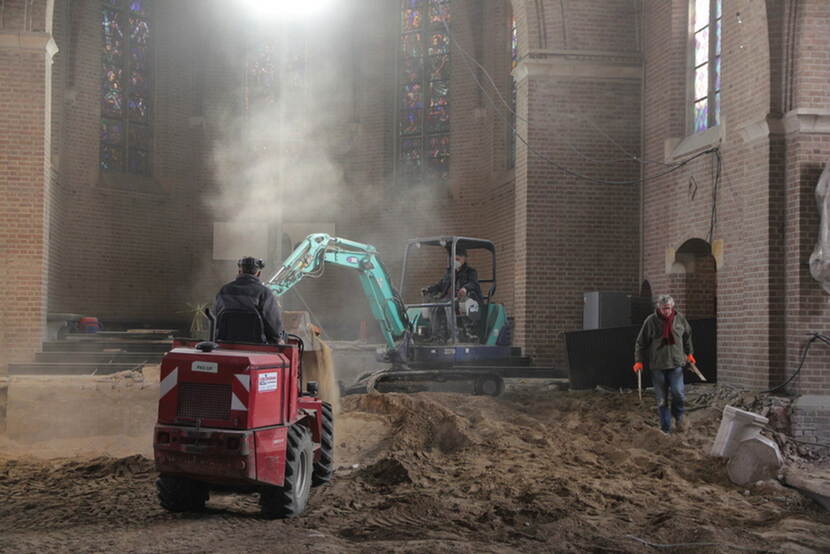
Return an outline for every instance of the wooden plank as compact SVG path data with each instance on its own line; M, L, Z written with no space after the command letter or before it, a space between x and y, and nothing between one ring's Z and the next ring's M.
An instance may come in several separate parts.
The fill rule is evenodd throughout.
M129 340L170 340L176 332L172 331L163 331L137 332L123 331L100 331L96 333L70 333L65 336L63 340L72 341L118 340L120 341Z
M98 375L111 374L123 371L134 370L139 370L144 364L126 363L102 364L72 363L11 363L9 366L9 376L44 375L89 375L94 374Z
M171 349L172 345L172 341L168 340L160 341L110 341L106 340L90 341L45 341L42 345L43 352L53 352L57 351L68 352L91 352L114 351L145 352L165 352Z
M50 351L48 352L38 352L35 357L35 363L80 363L89 364L112 363L160 363L164 353L160 352L106 352Z

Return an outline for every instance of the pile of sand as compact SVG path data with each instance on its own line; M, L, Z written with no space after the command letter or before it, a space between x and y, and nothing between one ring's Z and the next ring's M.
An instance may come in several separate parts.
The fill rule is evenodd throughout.
M698 409L690 414L692 430L684 435L664 436L657 430L650 399L640 406L635 394L547 391L528 388L497 398L440 393L362 395L344 398L336 426L336 472L333 484L315 490L304 517L279 523L259 519L255 497L216 495L209 501L210 512L197 518L167 514L159 508L154 497L152 463L144 458L37 461L25 456L0 460L0 527L17 530L5 537L6 545L15 550L32 550L58 544L70 549L98 549L107 544L126 550L161 551L218 550L236 552L280 546L329 552L356 551L421 551L425 552L490 551L652 551L645 543L715 543L698 551L726 551L728 545L777 551L830 551L830 516L812 501L771 481L744 490L729 483L724 462L706 455L721 421L718 407ZM157 546L146 543L147 532L152 532Z

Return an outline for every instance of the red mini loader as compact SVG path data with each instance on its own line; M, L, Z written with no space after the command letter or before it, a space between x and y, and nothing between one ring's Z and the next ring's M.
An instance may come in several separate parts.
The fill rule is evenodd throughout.
M157 482L158 495L163 508L175 512L202 510L211 490L248 493L259 492L262 515L272 518L297 516L304 511L312 487L330 482L333 471L333 413L330 405L316 397L318 384L311 382L303 393L301 371L302 341L294 337L284 345L276 345L177 340L162 361L160 377L160 396L154 440L155 463L160 476Z

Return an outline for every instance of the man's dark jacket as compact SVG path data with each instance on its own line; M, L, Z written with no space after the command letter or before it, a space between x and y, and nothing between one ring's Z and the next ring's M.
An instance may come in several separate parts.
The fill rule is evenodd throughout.
M216 297L214 310L218 318L224 310L235 310L254 311L259 313L263 322L266 342L277 343L282 327L279 309L272 291L260 282L256 275L244 274L239 276L233 281L222 287Z
M687 360L687 356L694 353L692 341L692 332L691 327L685 317L678 313L674 317L671 331L674 339L673 343L667 342L662 336L664 321L656 312L648 316L644 322L636 340L634 355L634 362L647 362L650 369L659 370L671 369L684 366Z
M459 269L456 273L456 291L465 288L468 296L479 303L482 301L482 293L478 282L476 270L470 267L465 263ZM449 297L451 294L452 279L451 270L450 268L438 283L427 288L427 292L434 295L439 293L441 297Z

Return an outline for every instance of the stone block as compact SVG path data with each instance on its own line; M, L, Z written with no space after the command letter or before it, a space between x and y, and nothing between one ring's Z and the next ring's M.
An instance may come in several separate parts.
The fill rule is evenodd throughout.
M809 471L802 469L789 467L785 470L783 481L785 484L798 490L802 493L814 499L827 510L830 510L830 470L819 470Z
M783 459L775 441L766 437L760 436L740 441L727 465L727 472L731 481L740 486L747 486L759 481L777 478L779 472L783 464Z

